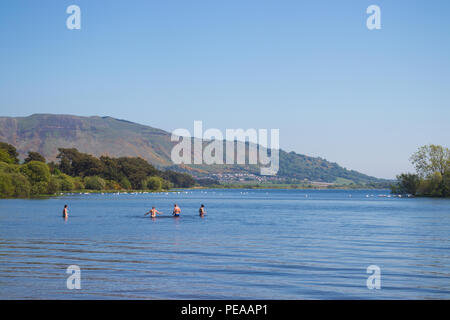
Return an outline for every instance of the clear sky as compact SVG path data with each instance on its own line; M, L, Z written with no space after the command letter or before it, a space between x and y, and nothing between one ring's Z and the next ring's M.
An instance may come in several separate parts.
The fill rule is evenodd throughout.
M0 116L25 116L35 113L55 113L110 116L137 122L170 131L179 128L193 129L193 120L202 120L205 128L280 128L280 144L283 149L314 156L320 156L349 168L379 177L392 178L398 173L412 170L408 158L420 145L432 143L450 146L450 1L354 0L335 1L239 0L128 0L72 0L0 1ZM66 25L66 9L71 3L81 7L81 30L67 30ZM368 30L366 26L366 8L373 3L381 8L381 30Z

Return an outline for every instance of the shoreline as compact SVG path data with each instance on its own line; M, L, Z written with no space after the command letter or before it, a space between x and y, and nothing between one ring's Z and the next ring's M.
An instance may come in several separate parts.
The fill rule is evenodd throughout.
M139 194L162 193L174 193L182 191L197 190L236 190L240 189L249 190L279 190L326 191L336 190L357 191L367 190L368 191L382 190L389 191L386 193L393 197L416 198L429 198L450 199L449 197L436 197L416 195L400 194L395 194L390 192L389 188L377 187L365 187L361 186L355 187L338 186L334 187L313 187L305 186L301 187L273 186L264 186L234 185L232 186L214 186L208 187L202 186L198 186L186 188L176 188L169 190L80 190L60 192L53 194L46 194L36 195L32 197L16 197L0 198L0 200L12 200L16 199L29 200L39 200L48 199L70 195L110 194Z
M11 200L16 199L31 200L46 199L70 195L79 195L102 194L139 194L162 193L174 193L182 191L195 190L236 190L240 189L251 190L317 190L321 191L340 190L356 190L354 191L363 190L390 190L387 188L374 188L364 187L352 188L338 187L334 188L312 187L299 187L295 188L283 187L273 187L265 186L257 187L245 186L221 187L219 186L209 187L195 186L197 187L183 188L178 188L170 190L80 190L60 192L53 194L46 194L36 195L32 197L18 197L0 198L0 200Z

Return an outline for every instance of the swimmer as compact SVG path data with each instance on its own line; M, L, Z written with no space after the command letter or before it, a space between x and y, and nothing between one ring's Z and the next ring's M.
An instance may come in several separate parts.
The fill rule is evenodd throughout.
M180 216L181 211L180 207L176 204L174 204L173 215L173 216L178 217Z
M66 205L68 204L64 205L63 214L63 218L68 218L68 205Z
M199 209L199 216L203 217L206 213L205 206L204 207L203 203Z
M145 214L145 215L150 214L151 214L151 217L154 218L156 217L156 214L162 214L162 212L158 212L155 207L152 207L152 209L146 213Z

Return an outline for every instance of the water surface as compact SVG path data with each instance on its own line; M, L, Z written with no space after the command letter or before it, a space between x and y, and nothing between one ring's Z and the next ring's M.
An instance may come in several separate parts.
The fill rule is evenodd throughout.
M0 200L0 298L5 299L450 299L450 200L384 197L386 190L242 190L183 191L174 193L73 195L43 200ZM66 286L66 267L77 264L81 270L81 290L69 290ZM381 269L381 290L369 290L366 285L368 265L378 265ZM153 205L166 214L155 219L143 216ZM174 203L178 203L183 211L180 218L169 217ZM61 216L64 203L69 205L69 218L66 222ZM201 203L206 205L207 216L202 218L197 215Z

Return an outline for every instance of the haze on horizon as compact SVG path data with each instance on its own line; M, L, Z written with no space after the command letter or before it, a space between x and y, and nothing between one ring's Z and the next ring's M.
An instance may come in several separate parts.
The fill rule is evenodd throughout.
M312 156L319 156L348 168L381 178L393 178L398 173L413 170L408 159L419 146L430 143L439 144L449 147L450 91L449 1L346 1L236 1L99 1L72 1L42 2L21 0L0 3L0 116L26 116L36 113L70 114L82 116L110 116L170 131L184 127L192 132L194 120L202 120L205 128L243 128L280 129L280 144L282 149ZM73 3L81 7L82 30L67 30L66 25L66 8ZM380 6L382 14L382 29L369 31L366 27L366 8L373 4Z

